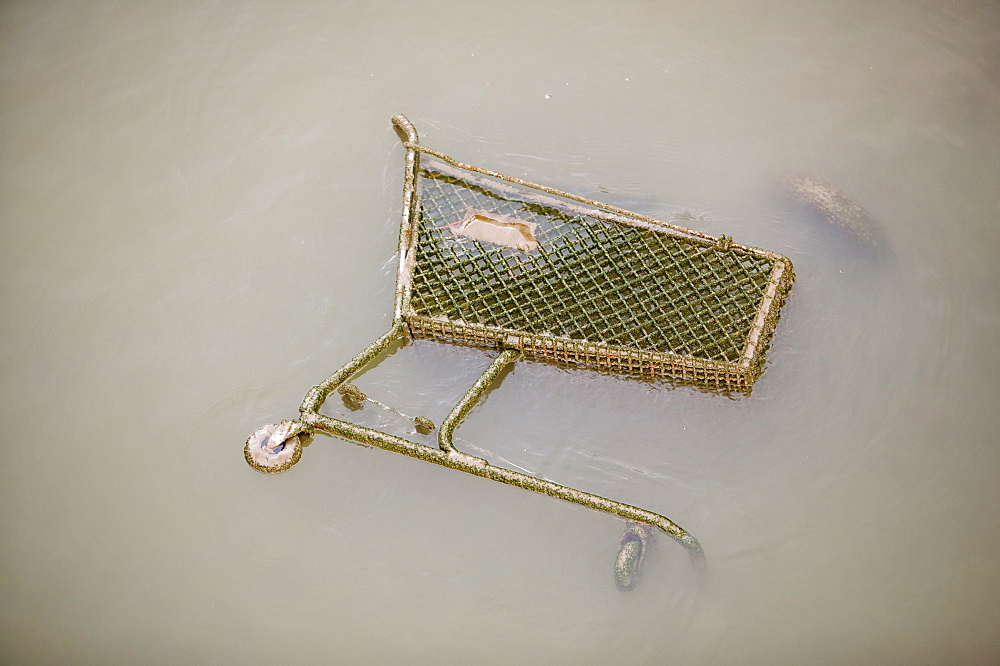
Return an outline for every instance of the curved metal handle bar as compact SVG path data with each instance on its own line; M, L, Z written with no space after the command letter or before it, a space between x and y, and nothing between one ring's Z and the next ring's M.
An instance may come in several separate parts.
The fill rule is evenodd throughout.
M418 134L413 125L405 115L401 114L398 114L392 117L392 123L403 131L407 137L407 142L415 145L420 143L419 142Z
M322 415L319 411L329 394L346 382L405 332L405 323L397 322L393 328L322 383L311 389L300 406L301 422L311 430L319 429L344 438L398 453L571 502L630 520L656 526L685 548L696 571L703 573L707 568L704 552L697 539L665 516L630 505L490 464L486 460L457 451L451 443L451 433L506 365L516 358L518 351L506 350L496 359L446 418L439 435L440 448L434 448L372 429Z

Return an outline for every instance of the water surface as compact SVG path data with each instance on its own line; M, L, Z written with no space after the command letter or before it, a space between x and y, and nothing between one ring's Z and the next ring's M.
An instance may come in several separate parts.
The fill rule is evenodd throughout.
M1000 656L998 391L1000 99L1000 11L990 2L673 3L434 3L429 6L305 1L293 3L5 3L0 10L1 387L8 456L0 469L0 655L12 662L85 662L607 663L628 657L636 663L989 662ZM460 438L533 473L665 513L701 539L713 570L708 592L691 592L683 553L666 538L656 542L640 589L618 593L610 571L623 525L611 517L392 454L318 436L295 469L271 479L243 463L241 444L258 425L294 416L302 394L390 327L403 153L388 118L408 114L428 145L473 163L665 218L690 213L696 228L789 255L799 276L753 396L742 399L521 362L458 432ZM490 360L487 353L424 342L406 346L358 383L374 397L439 421ZM893 255L882 263L780 199L777 184L786 173L809 173L849 192L879 220Z

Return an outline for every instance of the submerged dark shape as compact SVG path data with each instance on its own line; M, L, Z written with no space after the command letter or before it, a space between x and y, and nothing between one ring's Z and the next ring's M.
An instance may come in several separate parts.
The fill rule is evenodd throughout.
M828 222L860 239L871 249L882 249L884 242L877 223L864 207L857 203L838 188L814 177L802 174L794 174L784 178L782 182L783 190L791 199L806 206Z
M620 548L614 564L614 570L616 586L622 591L629 591L634 589L642 573L642 568L646 555L649 542L653 534L653 526L630 521L620 543Z

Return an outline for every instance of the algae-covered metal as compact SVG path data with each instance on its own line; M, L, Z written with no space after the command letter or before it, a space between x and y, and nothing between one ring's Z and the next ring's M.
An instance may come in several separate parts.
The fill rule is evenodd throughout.
M652 527L644 524L630 522L621 540L619 552L614 565L615 581L618 588L623 591L630 591L637 585L647 553L648 545L653 533Z
M245 459L253 468L265 473L278 473L288 469L298 462L301 456L302 446L299 435L307 429L296 421L284 421L279 424L268 424L260 428L249 437L245 446Z
M524 357L649 378L666 378L729 391L748 392L762 370L764 354L794 277L791 263L784 257L568 193L467 164L420 145L415 128L399 114L391 120L406 136L405 174L393 324L389 331L307 394L300 407L300 419L259 430L246 442L246 460L260 471L281 471L298 460L298 436L317 430L596 509L631 521L614 567L620 589L631 589L637 580L653 525L669 535L687 551L696 570L705 571L705 555L697 539L663 515L502 467L456 449L453 431L511 364ZM372 399L348 382L383 352L405 337L426 337L497 351L495 359L440 425L436 447L320 414L326 398L336 390L353 409ZM429 434L435 425L423 417L409 417L418 433Z

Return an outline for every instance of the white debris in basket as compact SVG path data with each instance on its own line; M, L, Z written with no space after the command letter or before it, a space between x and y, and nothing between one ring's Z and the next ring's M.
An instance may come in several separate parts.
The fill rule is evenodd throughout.
M492 213L477 209L469 209L460 221L449 226L450 230L457 235L525 251L531 251L537 248L538 244L534 236L534 231L538 223L524 221L508 216Z

